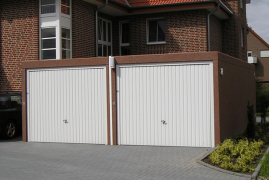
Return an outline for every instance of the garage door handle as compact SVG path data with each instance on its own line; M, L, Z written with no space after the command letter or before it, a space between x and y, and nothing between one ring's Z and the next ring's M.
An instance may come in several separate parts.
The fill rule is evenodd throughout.
M68 123L68 121L66 120L62 120L66 123Z
M161 121L165 126L167 124L165 120L161 120Z

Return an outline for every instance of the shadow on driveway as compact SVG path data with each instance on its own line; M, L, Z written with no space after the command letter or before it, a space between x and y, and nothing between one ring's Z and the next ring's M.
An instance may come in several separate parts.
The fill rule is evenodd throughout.
M5 139L1 137L0 138L0 143L3 142L7 142L5 143L10 142L15 142L22 141L22 136L21 135L17 135L17 136L11 139Z

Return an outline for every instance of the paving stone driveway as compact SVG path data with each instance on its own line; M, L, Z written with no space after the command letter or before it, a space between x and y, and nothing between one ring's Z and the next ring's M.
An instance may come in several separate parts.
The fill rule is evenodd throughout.
M87 180L102 180L109 179L113 180L126 179L136 180L140 179L147 180L151 179L158 180L182 179L193 180L234 180L236 179L245 180L246 178L231 175L216 171L196 163L196 159L207 153L208 148L169 147L133 146L111 146L101 145L79 144L47 143L36 143L22 142L20 136L14 140L10 141L0 140L0 180L7 180L76 180L80 179Z

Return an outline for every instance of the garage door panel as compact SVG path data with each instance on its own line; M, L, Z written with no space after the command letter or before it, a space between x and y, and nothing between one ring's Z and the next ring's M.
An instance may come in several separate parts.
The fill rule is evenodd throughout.
M72 68L33 70L28 71L27 89L28 95L28 141L51 142L89 143L106 144L106 114L107 110L106 105L106 74L105 67L87 67L83 68Z
M117 80L118 110L119 114L118 118L119 134L118 140L120 144L145 145L183 146L197 146L208 147L213 146L213 135L212 131L213 121L212 105L213 101L213 91L212 64L206 63L205 64L191 65L180 64L172 65L161 65L147 66L143 65L129 66L118 66L117 72L121 73ZM129 117L126 116L128 113Z

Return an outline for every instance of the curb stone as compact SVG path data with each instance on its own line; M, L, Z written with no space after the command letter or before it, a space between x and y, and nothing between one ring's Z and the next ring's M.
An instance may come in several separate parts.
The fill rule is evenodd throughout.
M253 174L252 173L251 179L255 179L254 180L256 179L261 168L262 167L261 162L260 162L256 168ZM264 160L265 156L269 151L269 146L268 148L264 154L261 160L262 162Z

